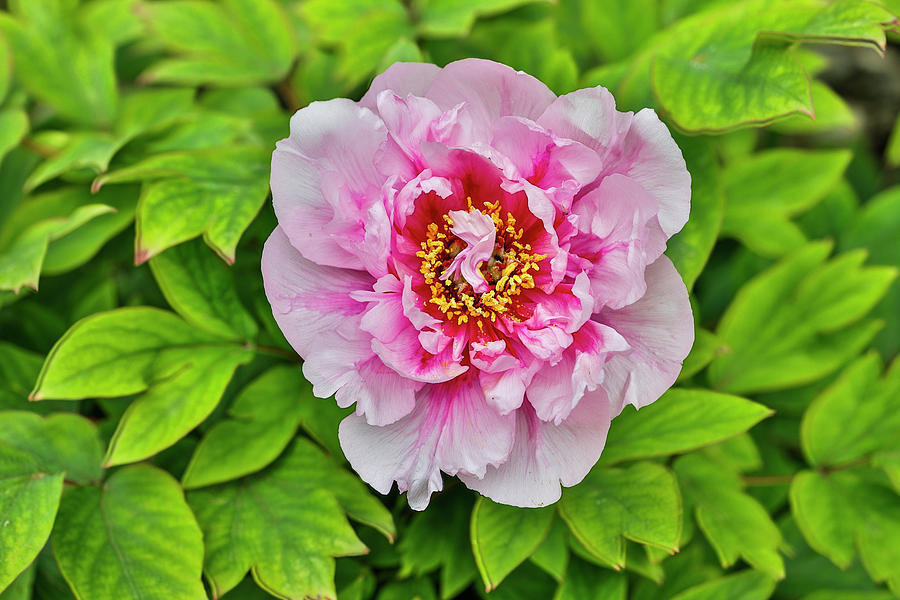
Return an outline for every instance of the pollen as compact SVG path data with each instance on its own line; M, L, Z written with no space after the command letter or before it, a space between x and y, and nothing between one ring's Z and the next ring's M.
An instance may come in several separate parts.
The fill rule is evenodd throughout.
M453 221L447 214L443 215L440 223L431 223L426 227L425 236L416 255L421 261L419 269L430 292L425 306L433 305L450 321L459 326L472 322L483 332L485 322L496 323L499 318L522 321L515 309L521 292L535 287L534 274L540 271L540 264L547 256L533 251L530 244L521 242L525 232L511 212L502 213L501 201L482 203L480 210L491 218L497 230L494 252L489 261L479 264L479 272L491 287L486 293L476 293L464 279L458 277L441 281L438 277L466 245L452 234ZM471 196L467 196L466 203L469 213L477 209Z

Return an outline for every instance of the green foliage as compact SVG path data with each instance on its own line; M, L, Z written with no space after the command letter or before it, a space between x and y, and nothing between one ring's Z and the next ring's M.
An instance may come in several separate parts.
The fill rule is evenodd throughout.
M9 0L0 3L0 600L153 600L234 599L426 600L480 597L489 600L884 600L900 596L900 207L900 121L895 121L897 0ZM691 218L665 249L691 293L697 337L674 388L640 411L627 406L612 422L599 463L552 507L525 509L496 504L448 480L424 513L409 511L403 498L377 496L346 466L337 426L353 410L314 396L297 358L273 320L258 271L262 246L276 222L268 200L271 149L288 131L290 113L312 101L361 96L373 76L397 61L449 62L472 56L500 61L537 76L558 94L601 83L613 92L620 110L655 109L673 133L691 175Z

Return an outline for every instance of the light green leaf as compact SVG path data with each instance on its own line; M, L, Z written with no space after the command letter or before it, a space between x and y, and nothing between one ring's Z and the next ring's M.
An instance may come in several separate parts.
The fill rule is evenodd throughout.
M627 598L626 578L624 574L596 566L582 560L573 557L566 571L564 580L557 590L553 600L623 600Z
M446 493L434 497L430 510L415 513L408 528L402 534L397 548L401 557L399 577L421 576L440 568L440 578L441 598L446 600L457 597L479 574L473 557L469 535L469 524L472 507L471 503Z
M141 80L193 85L200 84L239 86L279 81L287 75L297 50L297 42L290 27L290 21L279 3L272 0L225 0L220 3L201 2L194 0L180 0L172 2L141 2L138 7L149 29L165 48L179 56L158 61L142 75Z
M791 116L777 121L770 128L780 133L791 135L806 135L823 134L838 131L854 131L858 126L857 117L845 100L827 85L820 81L816 80L811 83L811 99L814 110L814 119L804 114Z
M0 600L32 600L36 573L37 572L36 565L33 563L30 567L26 568L7 588L0 593Z
M781 579L784 575L784 565L777 551L782 541L781 534L763 506L756 500L742 491L742 485L738 476L700 454L691 454L678 459L674 464L687 504L695 507L697 523L714 549L723 567L730 567L740 558L771 577Z
M625 539L661 548L671 552L677 551L682 529L682 508L681 497L674 475L663 466L651 463L637 463L623 469L610 469L596 468L578 485L564 490L559 510L573 535L593 556L607 564L620 568L625 566Z
M307 401L300 403L298 408L301 416L301 426L308 435L327 450L334 457L339 460L344 460L337 433L340 422L347 416L353 412L353 408L340 408L333 399L322 399L311 397Z
M900 114L898 116L889 139L885 152L885 162L890 166L896 167L896 166L900 165Z
M93 397L117 397L139 393L158 383L177 375L191 362L196 351L205 347L216 348L233 348L218 338L192 328L174 314L154 308L130 307L92 315L76 323L56 344L48 355L31 396L32 400L51 399L72 400Z
M493 503L486 498L480 497L473 508L471 519L471 543L476 562L487 592L497 588L504 578L533 553L548 534L555 513L552 507L527 509Z
M25 186L26 192L30 192L42 184L72 170L86 169L98 174L106 171L110 161L119 147L119 142L111 135L103 132L88 131L73 133L68 139L67 143L58 153L44 161L34 170L26 181Z
M408 38L404 37L398 39L384 54L378 67L378 72L383 72L389 67L396 62L424 62L422 52L416 43Z
M763 573L752 571L744 571L704 583L690 588L672 598L672 600L719 600L725 598L729 600L767 600L775 589L775 580Z
M11 59L8 47L5 40L0 39L0 104L5 98L9 87ZM0 153L0 157L2 157L2 153Z
M86 418L75 414L57 413L44 418L30 412L12 411L0 411L0 445L29 454L40 471L51 473L65 473L67 480L82 483L98 482L102 475L101 464L102 452L96 426Z
M64 495L52 537L53 552L67 581L80 600L103 600L112 597L123 600L177 599L202 600L207 598L200 578L204 550L202 535L178 485L167 473L148 465L136 465L117 471L101 487L87 486L73 488Z
M16 76L26 89L38 99L52 106L65 118L75 123L92 127L109 125L114 118L117 101L113 49L111 42L94 29L78 27L74 18L75 5L59 0L14 0L9 3L10 14L0 14L0 29L5 35L15 62Z
M299 368L291 366L273 367L249 384L234 401L228 411L229 418L217 422L206 434L198 445L182 478L185 489L201 487L238 478L261 470L277 458L290 442L299 424L299 404L312 400L311 385L303 379Z
M684 389L677 388L668 391L656 402L637 411L628 408L612 422L605 447L600 459L601 464L609 464L622 461L681 453L724 440L746 431L763 419L773 414L771 410L764 406L743 398L702 389Z
M777 257L799 248L806 240L800 229L790 221L792 217L809 209L838 184L851 159L852 153L846 150L822 150L816 151L779 148L758 153L747 160L738 161L724 171L723 178L726 206L722 230L723 235L737 238L753 251L764 256Z
M817 466L832 466L853 461L879 449L900 449L900 414L897 410L897 400L900 396L900 360L896 362L882 379L878 379L882 366L881 361L877 354L871 353L846 367L838 379L815 399L804 415L801 427L801 440L804 453L811 464Z
M136 11L137 0L94 0L83 5L79 11L78 16L82 27L93 29L117 46L130 42L140 37L144 31L143 25Z
M32 224L10 241L0 248L0 290L11 290L17 293L22 286L26 286L37 289L42 265L50 242L68 234L97 217L113 212L115 208L101 204L88 204L76 207L67 216L50 217ZM13 236L17 232L6 224L3 230Z
M202 234L206 242L228 262L233 262L236 246L242 234L259 210L268 192L269 151L255 146L231 146L226 148L204 149L191 152L173 152L150 157L132 166L102 176L93 183L95 191L105 184L144 180L137 217L136 262L141 263L170 247Z
M887 476L897 493L900 494L900 451L893 450L891 451L884 451L875 453L872 457L872 466L883 470Z
M789 498L792 512L799 528L811 547L828 558L838 567L845 569L851 565L854 555L854 510L840 488L828 477L814 471L803 471L795 475L791 483Z
M864 252L845 253L826 263L825 258L830 250L830 243L811 243L784 259L778 264L753 278L741 288L719 323L717 334L733 351L715 358L709 368L710 379L717 389L738 393L778 390L812 382L826 375L854 356L869 342L880 327L879 323L857 323L883 297L896 275L896 269L884 267L863 267Z
M200 242L189 242L169 249L150 260L150 267L167 301L177 313L193 326L224 338L240 341L253 339L258 331L255 321L243 306L238 296L232 272Z
M179 371L167 378L154 384L142 395L131 403L120 420L108 448L104 461L106 466L120 465L145 459L169 447L186 435L210 415L218 403L236 368L252 359L254 353L249 349L238 346L194 348L185 358L186 362Z
M345 0L339 3L328 0L309 0L302 5L301 9L310 27L320 40L326 44L338 46L340 51L338 73L350 85L357 84L367 77L381 62L383 57L400 38L414 39L414 35L406 10L399 0Z
M28 131L29 124L27 114L21 110L12 108L7 108L0 111L0 161L11 150L16 147ZM2 48L2 42L0 42L0 48ZM0 62L4 59L0 56Z
M251 568L255 580L266 590L281 597L301 598L321 596L334 597L334 556L363 555L367 550L357 537L344 516L345 509L356 519L361 513L349 508L345 501L366 502L379 506L388 523L391 517L380 503L369 495L356 478L340 470L309 442L299 439L282 458L262 472L232 483L189 492L188 499L203 529L206 548L204 571L217 598L236 586Z
M419 32L430 37L458 37L465 36L470 30L476 19L481 16L493 16L540 0L421 0L420 19L418 24Z
M50 535L62 491L64 477L62 473L49 474L41 471L41 465L33 454L0 441L0 520L0 555L3 559L0 563L0 591L6 588L33 561Z
M766 0L724 4L726 5L681 21L647 52L652 58L651 84L663 108L681 129L698 132L722 131L742 126L765 124L785 115L800 113L813 114L809 77L793 51L797 42L867 45L881 52L885 49L884 28L894 17L875 3L841 0L828 4L813 2L773 3Z
M671 259L690 290L705 266L719 233L725 209L725 198L722 191L720 170L711 144L698 138L691 138L684 136L677 136L677 140L682 151L691 177L691 215L683 229L668 241L666 253Z

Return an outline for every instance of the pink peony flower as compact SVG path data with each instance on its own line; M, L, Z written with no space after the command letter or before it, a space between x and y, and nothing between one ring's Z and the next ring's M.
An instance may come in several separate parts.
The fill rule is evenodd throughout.
M672 385L693 342L693 321L685 285L663 252L668 238L682 228L689 214L690 178L679 148L653 110L620 113L606 88L585 89L557 97L537 79L494 62L470 58L439 68L431 64L399 63L378 77L359 103L344 99L312 103L292 116L290 137L278 143L273 155L271 185L279 224L267 242L261 262L266 292L279 326L304 361L303 370L318 397L334 396L341 407L357 407L340 425L340 443L352 467L376 490L387 494L395 481L413 509L423 510L447 473L496 502L531 507L555 503L562 488L580 482L601 455L611 419L627 404L646 407Z

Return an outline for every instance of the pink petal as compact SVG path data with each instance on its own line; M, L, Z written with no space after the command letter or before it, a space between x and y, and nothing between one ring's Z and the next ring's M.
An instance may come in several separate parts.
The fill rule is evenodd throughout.
M371 337L360 328L364 305L352 299L351 294L361 289L371 289L374 279L365 272L318 265L306 259L292 246L282 229L277 227L264 245L261 265L266 295L272 307L274 318L292 346L305 361L304 372L311 383L317 396L328 397L355 376L355 364L372 356Z
M469 212L461 210L448 211L448 215L454 223L450 231L468 245L454 258L451 264L440 277L441 281L448 279L458 271L477 293L485 293L491 288L478 269L481 263L486 261L492 256L496 235L496 228L492 219L478 210Z
M377 357L373 357L357 365L356 376L336 392L335 399L338 405L345 408L356 402L356 414L363 416L370 425L382 426L395 422L410 413L415 405L415 394L424 384L404 378L383 364Z
M451 382L437 385L427 385L418 392L416 407L410 414L395 423L381 427L370 426L360 416L352 415L341 422L339 433L342 448L352 467L374 488L385 495L396 481L399 492L408 491L407 498L413 510L424 510L433 492L442 489L441 472L453 475L465 472L481 478L489 465L501 464L508 456L513 443L515 420L513 415L501 416L486 404L478 381L471 377L462 377Z
M315 102L295 113L291 120L291 136L277 143L273 154L271 182L274 206L280 225L295 247L308 259L324 265L360 269L366 261L360 256L371 252L372 237L366 242L367 229L375 226L385 230L383 210L372 212L371 207L382 200L384 177L377 169L376 158L382 154L387 137L385 126L375 114L346 99L337 99L326 102ZM374 238L387 243L383 235Z
M570 253L582 255L587 261L592 293L598 304L597 309L605 305L616 310L634 302L645 293L644 271L647 265L655 261L665 249L666 237L660 227L657 217L658 201L638 183L624 175L614 174L605 177L597 187L574 202L571 213L578 217L577 226L584 234L575 238L570 245Z
M377 107L377 98L382 91L389 90L401 96L412 94L418 96L423 96L440 70L436 65L428 63L395 62L387 70L375 77L369 89L358 104L374 111Z
M627 175L639 183L659 201L659 223L668 237L682 228L688 217L690 206L690 177L680 150L668 130L652 109L644 109L637 114L618 112L615 108L615 100L605 87L580 90L561 96L536 120L558 136L575 140L597 151L604 163L603 174L621 173Z
M484 140L488 142L493 123L499 118L508 115L525 117L534 120L554 101L555 95L542 82L523 72L514 70L508 66L487 60L471 58L453 62L444 67L434 78L431 85L425 95L445 110L450 109L461 103L466 103L471 111L476 131Z
M541 421L527 402L516 413L515 443L507 461L498 467L489 467L482 479L476 475L459 474L466 486L497 502L522 507L539 507L555 503L561 496L561 485L568 487L579 483L596 463L604 447L610 422L609 403L602 391L598 390L586 395L565 421L558 425Z
M528 400L534 408L539 419L552 422L557 425L567 418L585 394L595 390L604 379L604 365L613 353L626 351L630 348L624 338L611 328L594 321L588 321L573 337L573 343L566 349L561 360L554 365L546 365L537 371L527 390Z
M618 416L625 404L632 404L638 408L648 405L660 397L675 381L694 340L694 329L692 312L685 285L669 259L664 255L646 269L647 292L640 300L619 310L603 310L592 318L611 327L624 337L633 350L612 356L604 368L605 378L602 385L611 400L613 414Z

